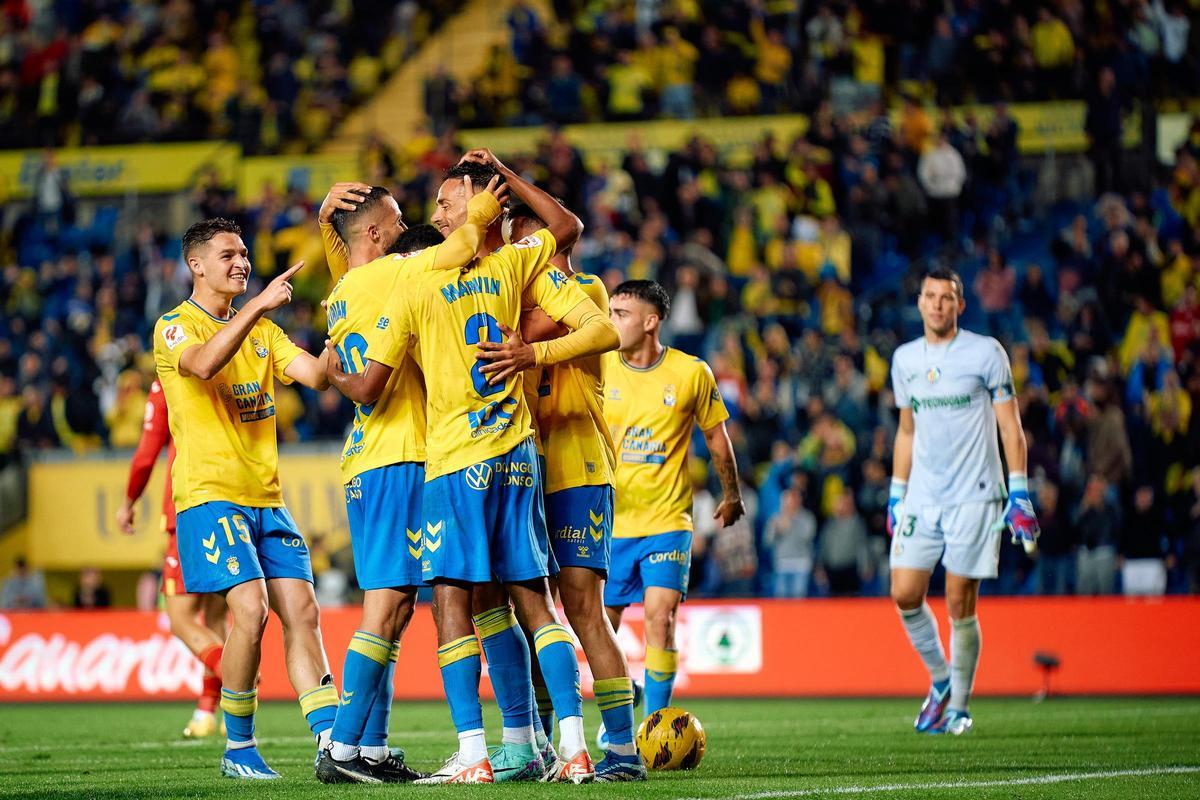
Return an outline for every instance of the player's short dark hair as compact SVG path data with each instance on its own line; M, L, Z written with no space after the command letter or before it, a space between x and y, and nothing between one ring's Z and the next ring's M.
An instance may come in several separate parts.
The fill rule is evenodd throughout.
M628 295L654 306L661 320L665 320L670 313L670 299L664 287L656 281L648 280L630 280L622 283L615 288L611 296Z
M510 202L506 210L507 216L514 221L519 220L534 222L544 226L545 224L544 220L537 214L524 202L518 200Z
M374 208L379 201L386 197L391 197L390 190L380 186L372 186L370 192L363 197L354 210L336 209L332 215L331 222L335 231L343 242L349 244L349 229L351 221L359 214L367 212Z
M954 270L947 267L936 267L927 271L922 278L921 284L922 290L926 280L939 280L952 282L954 284L960 300L965 299L965 291L964 284L960 275Z
M443 243L445 238L437 228L430 224L421 224L409 228L400 235L388 250L388 254L400 254L404 255L416 252Z
M192 251L208 242L217 235L221 233L230 233L240 236L242 235L242 229L237 223L229 219L217 217L195 223L187 229L182 238L182 254L185 261L189 258Z
M443 180L460 179L470 177L475 190L483 190L487 185L498 173L493 165L470 161L464 161L448 169L443 176Z

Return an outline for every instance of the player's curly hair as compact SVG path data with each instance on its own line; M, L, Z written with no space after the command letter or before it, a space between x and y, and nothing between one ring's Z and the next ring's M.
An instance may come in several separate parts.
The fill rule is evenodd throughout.
M182 237L182 254L185 261L189 258L192 251L208 242L217 235L221 233L230 233L240 236L242 235L242 229L237 223L229 219L217 217L195 223L189 227Z
M426 249L444 242L445 238L435 226L428 224L421 224L409 228L400 235L388 250L388 254L400 254L405 255Z
M666 320L670 311L670 298L663 286L656 281L648 280L630 280L622 283L613 290L611 296L628 295L654 306L661 320Z
M389 190L380 186L372 186L370 192L363 197L354 210L337 209L332 213L331 223L339 237L344 243L349 244L350 226L351 221L359 214L369 211L383 198L392 196Z

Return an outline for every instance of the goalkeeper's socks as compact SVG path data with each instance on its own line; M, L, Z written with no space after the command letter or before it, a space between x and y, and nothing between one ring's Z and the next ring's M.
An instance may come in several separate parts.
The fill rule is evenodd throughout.
M678 653L674 650L647 646L645 658L645 685L644 690L646 715L670 705L673 687L678 667Z
M252 746L254 741L254 719L258 704L257 689L240 692L227 689L221 691L221 708L223 712L229 746L232 750L242 746Z
M300 706L312 733L317 740L319 749L323 749L330 742L330 735L338 710L338 695L330 674L322 678L321 684L300 694L299 701Z
M511 608L505 605L484 612L473 617L487 661L491 680L503 722L505 743L524 744L533 742L533 700L530 690L530 654L525 637Z
M465 733L478 731L481 741L483 727L482 710L479 698L479 681L481 673L480 647L473 633L448 642L438 647L438 661L444 689L451 714L452 721L460 735L460 748ZM471 752L475 752L474 743Z
M578 663L576 657L574 639L563 625L556 622L544 625L534 631L533 638L543 678L552 702L554 712L561 725L570 717L582 717L582 703ZM564 730L559 737L567 735ZM578 749L569 751L569 756Z
M627 677L618 677L594 680L593 689L609 742L609 749L620 755L633 755L634 696L632 680Z
M204 665L207 671L216 676L219 684L221 676L221 662L223 654L223 645L215 644L205 648L199 653L197 657Z
M383 761L389 754L387 746L394 689L394 675L400 649L400 640L392 642L388 663L381 675L361 739L360 746L365 758L369 758L375 761Z
M973 685L981 649L981 631L977 616L973 616L958 620L952 620L950 677L951 691L948 707L952 709L963 710L967 708Z
M899 615L910 642L921 658L928 670L933 684L941 684L951 676L939 635L937 621L927 603L923 603L919 608L907 610L900 610Z
M353 634L345 657L341 703L336 709L336 715L332 730L332 741L352 747L356 750L361 741L368 717L373 707L382 676L390 663L392 642L365 631L359 630ZM334 759L344 761L353 756L340 757L335 754Z

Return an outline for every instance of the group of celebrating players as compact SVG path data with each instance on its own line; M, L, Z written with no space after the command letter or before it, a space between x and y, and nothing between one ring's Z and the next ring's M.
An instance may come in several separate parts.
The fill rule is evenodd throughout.
M164 509L173 536L163 577L171 626L206 665L205 694L184 735L212 735L218 697L228 738L221 774L250 779L278 778L258 750L254 732L261 639L270 609L282 622L288 675L317 744L316 777L325 782L487 783L514 780L569 782L645 780L646 772L634 745L635 703L648 713L669 705L678 664L674 627L691 564L692 498L686 463L693 424L701 428L724 495L713 516L727 527L744 514L724 403L707 364L659 342L669 296L653 281L627 281L608 295L598 278L573 271L569 255L584 226L574 214L484 150L474 150L446 173L430 224L409 228L387 190L353 182L332 186L318 216L335 285L325 302L329 338L319 358L300 349L265 315L290 301L294 265L236 311L232 302L246 291L251 268L238 226L220 218L196 223L183 236L183 256L193 276L193 295L158 321L153 336L158 375L120 524L132 527L133 506L170 425L173 488ZM963 287L954 273L932 273L918 297L927 335L899 350L892 368L901 417L889 514L895 597L906 630L931 672L932 687L916 724L919 731L962 733L971 727L967 704L980 651L974 608L980 579L995 575L1001 527L1032 543L1038 534L1024 478L1024 448L1007 358L995 341L957 330ZM274 381L338 390L355 404L341 464L356 575L364 594L362 618L346 653L339 696L325 657L307 545L282 501L274 413ZM420 586L432 586L439 668L460 747L436 773L418 773L388 741L394 667ZM575 640L556 614L554 591L590 664L605 756L594 765L586 746ZM645 683L634 683L615 636L625 606L645 605ZM944 548L952 632L949 667L924 594ZM503 720L502 744L486 747L479 696L482 649ZM998 420L1010 469L1008 504L995 434ZM970 426L970 451L949 447L949 435Z

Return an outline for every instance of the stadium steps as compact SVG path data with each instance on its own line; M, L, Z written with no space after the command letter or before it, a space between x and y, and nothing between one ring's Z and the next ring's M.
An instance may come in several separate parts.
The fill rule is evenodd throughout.
M471 0L463 10L450 20L389 78L374 98L352 113L339 128L324 151L332 153L358 153L366 136L377 132L390 147L398 148L409 138L416 123L425 118L423 88L424 80L440 62L458 83L469 83L482 71L491 48L499 43L508 47L510 34L506 21L508 5L490 0ZM532 0L531 4L544 22L555 19L549 0Z

